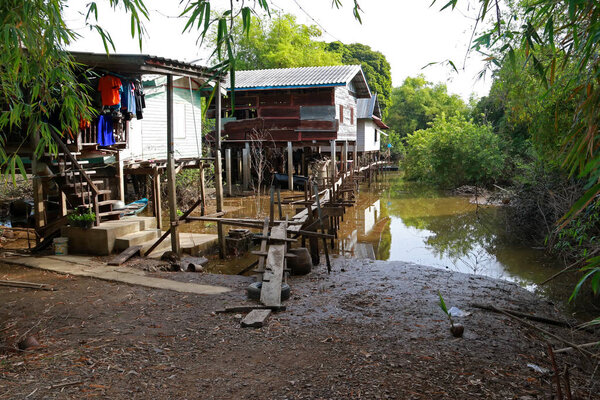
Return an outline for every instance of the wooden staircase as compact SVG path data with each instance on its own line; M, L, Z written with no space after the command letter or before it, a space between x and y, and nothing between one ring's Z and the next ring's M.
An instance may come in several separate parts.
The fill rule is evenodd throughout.
M117 201L109 186L109 178L97 179L91 179L96 173L87 160L78 160L79 152L72 152L58 135L55 139L58 144L59 154L46 154L47 164L53 174L53 179L59 191L59 200L62 210L67 212L86 207L96 214L96 227L102 220L113 219L119 219L122 212L113 210L113 206Z

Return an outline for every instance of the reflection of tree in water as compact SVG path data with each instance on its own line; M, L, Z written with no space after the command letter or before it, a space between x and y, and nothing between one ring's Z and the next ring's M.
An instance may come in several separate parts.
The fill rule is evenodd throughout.
M466 213L449 216L428 217L416 218L403 218L404 224L410 227L427 230L432 233L425 241L427 245L431 246L432 250L436 256L446 256L454 260L466 257L475 252L477 248L482 248L492 255L497 244L498 237L494 229L496 218L496 212L482 212L480 209L479 216L474 211Z
M385 224L381 231L380 235L380 239L377 246L376 251L376 258L379 260L388 260L390 257L391 250L392 236L390 228L391 223L391 219L386 218L384 224Z

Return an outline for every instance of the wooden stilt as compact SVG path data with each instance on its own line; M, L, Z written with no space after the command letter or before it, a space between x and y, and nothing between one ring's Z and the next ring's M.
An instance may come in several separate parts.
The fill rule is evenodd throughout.
M205 179L205 175L204 164L200 164L200 196L201 203L200 208L201 206L201 215L204 216L206 212L206 198Z
M292 142L288 140L287 145L287 161L288 183L288 187L290 191L294 191L293 180L294 171L293 156L293 151Z
M250 155L250 144L249 142L245 142L245 147L243 150L243 184L244 190L249 190L250 186L250 175L251 177L250 170L251 166Z
M226 171L227 189L227 193L229 197L232 197L233 193L232 186L232 174L231 153L231 148L227 148L225 151L226 161Z
M217 213L222 212L224 207L223 196L222 171L222 156L221 152L222 148L221 131L221 111L222 109L221 84L220 80L217 81L216 96L216 109L215 128L216 132L215 165L216 208ZM223 224L217 223L220 258L226 257L226 243L223 228Z
M175 172L174 134L173 105L173 75L167 75L167 172L169 200L170 227L171 235L171 245L172 251L179 255L180 251L180 247L178 229L177 202L176 197Z

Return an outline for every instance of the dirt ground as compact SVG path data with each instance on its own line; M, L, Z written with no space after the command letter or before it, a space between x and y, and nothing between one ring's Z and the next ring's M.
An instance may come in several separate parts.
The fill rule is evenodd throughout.
M193 282L223 285L235 290L219 296L200 296L61 275L0 263L0 278L51 284L57 291L46 291L0 287L0 345L0 399L80 399L89 397L119 399L438 399L551 399L551 374L536 372L528 363L551 371L547 342L558 348L566 346L508 317L472 308L472 302L485 303L559 319L565 318L555 306L508 282L403 263L350 260L336 258L331 276L320 266L308 276L291 278L292 298L286 302L287 310L272 316L266 327L260 329L240 328L241 315L213 313L226 306L248 304L244 289L253 278L206 274L157 272L152 275ZM579 354L571 352L556 354L560 371L568 365L574 398L599 398L599 381L594 364L587 364ZM473 314L456 319L465 326L464 338L456 339L450 334L448 321L437 306L439 289L448 304ZM591 342L595 335L542 324L534 324L577 343ZM14 351L18 339L33 334L42 346L26 352Z

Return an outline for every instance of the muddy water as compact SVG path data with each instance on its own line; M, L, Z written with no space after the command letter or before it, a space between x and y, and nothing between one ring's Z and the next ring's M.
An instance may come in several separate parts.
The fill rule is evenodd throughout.
M503 207L472 204L469 197L457 196L422 185L404 181L398 173L387 173L381 181L368 186L362 185L354 207L348 209L341 225L334 253L352 257L362 254L372 246L375 258L381 260L401 261L430 266L446 270L482 275L514 282L532 291L537 292L575 312L597 312L590 309L587 299L573 306L565 303L576 281L576 277L567 275L562 279L553 281L543 286L538 285L564 266L561 262L547 256L543 251L524 244L515 243L504 229ZM225 207L229 217L263 217L269 214L269 196L263 196L259 205L255 197L225 199ZM223 261L212 255L209 271L215 273L236 274L256 261L257 256L248 255ZM216 224L196 222L182 226L183 231L206 233L216 233ZM283 217L295 214L294 207L284 205L282 209ZM289 192L282 192L281 197L290 196ZM168 218L166 214L164 227L168 225Z

